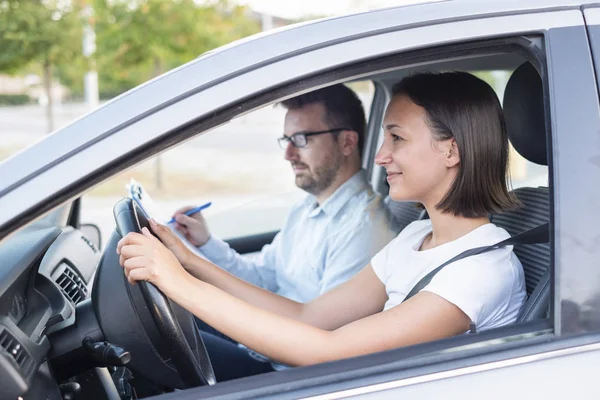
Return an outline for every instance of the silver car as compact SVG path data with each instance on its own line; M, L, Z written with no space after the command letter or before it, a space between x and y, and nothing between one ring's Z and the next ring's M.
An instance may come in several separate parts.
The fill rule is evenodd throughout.
M600 387L596 382L600 360L600 119L599 109L600 7L592 1L536 0L462 1L458 0L387 9L319 21L267 33L220 48L124 94L0 164L0 397L113 399L162 395L164 399L229 398L456 398L600 398ZM222 383L212 381L190 316L150 285L128 286L113 250L129 220L122 202L105 218L114 229L102 251L88 226L82 225L80 198L95 186L127 169L246 114L302 92L339 82L369 81L374 86L363 162L373 188L385 196L387 189L381 168L372 165L380 141L382 113L390 97L391 85L408 74L425 70L464 70L487 77L504 74L508 79L496 88L503 102L511 144L530 170L541 173L539 181L525 181L514 191L525 206L515 212L492 216L492 221L514 234L549 222L549 241L514 247L524 266L529 297L516 325L319 365L290 369ZM233 237L229 243L243 253L255 252L272 239L274 231ZM402 204L387 202L399 227L418 217ZM146 391L135 393L135 380L147 382Z

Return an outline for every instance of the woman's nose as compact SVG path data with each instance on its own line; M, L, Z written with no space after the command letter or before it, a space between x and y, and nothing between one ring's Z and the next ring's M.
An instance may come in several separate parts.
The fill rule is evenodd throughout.
M391 161L391 153L388 148L388 147L385 142L384 142L378 151L375 157L375 164L379 166L383 166L389 164Z

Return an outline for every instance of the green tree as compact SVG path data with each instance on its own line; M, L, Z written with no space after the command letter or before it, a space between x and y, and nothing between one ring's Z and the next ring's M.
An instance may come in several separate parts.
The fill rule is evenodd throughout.
M100 91L106 94L116 95L197 57L201 54L216 47L260 31L259 23L249 18L246 7L232 6L226 0L200 4L193 0L95 0L94 6L96 15L95 28L97 39L97 63L99 74ZM162 189L162 177L160 157L156 157L156 187Z
M51 85L53 76L58 76L77 96L83 93L83 77L88 68L88 61L95 62L99 73L99 84L102 98L112 97L138 85L143 82L190 60L211 49L259 31L260 27L257 21L249 17L249 12L245 7L235 6L224 0L199 2L195 0L0 0L0 72L13 73L27 68L42 72L45 91L49 101L47 106L48 130L53 130ZM90 4L96 12L89 22L93 25L97 36L97 51L93 60L87 60L82 55L82 39L83 21L80 10Z
M95 0L94 6L97 17L95 28L97 36L97 60L100 77L100 86L113 93L126 90L195 58L206 51L259 31L260 27L257 22L247 17L247 8L238 6L233 6L225 1L221 1L199 4L193 0Z
M82 25L76 2L61 0L0 0L0 47L2 51L0 55L0 71L11 73L35 63L42 67L44 87L48 100L47 107L48 131L52 131L54 127L53 114L52 87L53 67L62 63L75 62L80 56L81 50Z

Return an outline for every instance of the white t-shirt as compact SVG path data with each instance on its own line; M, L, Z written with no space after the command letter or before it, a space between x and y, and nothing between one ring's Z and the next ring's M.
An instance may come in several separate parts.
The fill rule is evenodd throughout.
M525 281L522 265L512 250L512 245L481 254L465 258L448 265L438 272L427 286L422 289L436 294L460 308L471 320L477 331L487 330L515 322L520 310L526 299ZM385 286L388 297L384 310L400 304L420 279L431 271L462 252L477 247L492 245L510 237L505 230L490 223L482 226L451 242L423 251L418 250L426 236L432 231L430 219L411 223L392 241L371 260L372 269Z

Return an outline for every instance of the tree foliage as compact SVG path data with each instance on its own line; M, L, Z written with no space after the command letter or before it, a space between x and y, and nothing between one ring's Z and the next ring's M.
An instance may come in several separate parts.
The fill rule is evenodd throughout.
M82 25L76 5L70 1L52 0L0 0L0 53L0 72L16 72L33 62L46 63L53 65L71 62L77 58L81 52Z
M156 76L193 59L205 52L234 40L253 34L260 30L259 23L248 16L248 10L244 7L230 5L226 0L208 3L199 3L193 0L93 0L94 14L93 22L97 43L96 61L102 97L112 97ZM84 72L76 65L69 63L60 68L61 78L77 92Z
M52 91L53 70L54 66L75 61L80 57L81 51L82 25L80 18L80 13L76 3L66 0L0 0L0 61L0 71L9 73L17 71L33 63L40 65L43 72L43 79L47 102L47 112L48 132L54 131Z
M83 76L90 66L89 62L82 54L82 42L84 18L80 10L89 5L94 9L93 16L86 18L96 33L96 52L93 58L99 77L99 85L102 97L110 97L121 93L153 77L193 59L207 51L232 41L260 31L259 22L251 18L246 7L233 5L225 0L200 1L194 0L0 0L0 72L21 72L26 68L41 71L44 64L52 65L52 73L77 96L83 94Z

